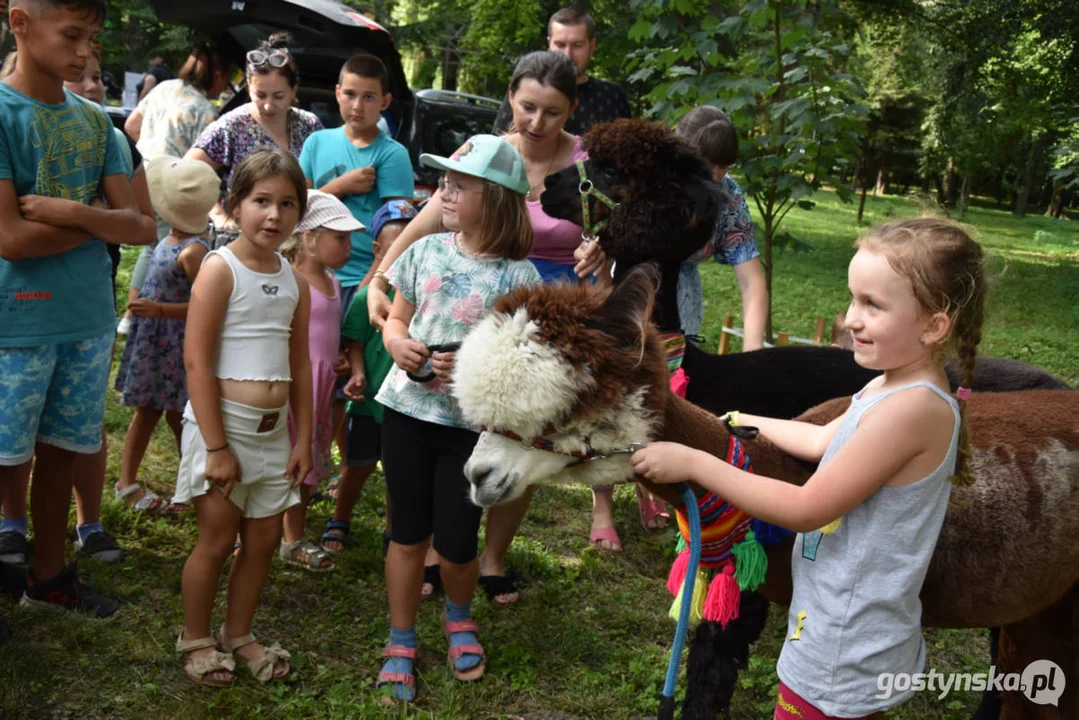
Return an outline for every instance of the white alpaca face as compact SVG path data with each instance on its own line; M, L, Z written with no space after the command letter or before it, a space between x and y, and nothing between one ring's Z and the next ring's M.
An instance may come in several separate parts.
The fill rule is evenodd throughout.
M479 322L464 340L456 356L452 391L468 422L518 434L524 443L490 431L483 432L463 472L472 484L471 496L474 503L485 507L517 498L532 484L574 483L596 485L631 479L634 475L626 454L577 464L570 452L587 452L590 444L597 451L628 447L631 442L645 442L651 435L653 421L645 407L645 389L630 392L614 406L599 410L591 417L570 417L579 395L589 389L595 381L589 370L576 370L558 351L539 340L538 328L522 306L511 316L496 313ZM559 430L546 436L555 452L530 447L531 441L553 427Z

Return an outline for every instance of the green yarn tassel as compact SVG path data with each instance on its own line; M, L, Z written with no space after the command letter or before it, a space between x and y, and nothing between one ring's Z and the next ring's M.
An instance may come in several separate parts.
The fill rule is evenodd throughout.
M687 545L684 537L679 532L678 541L676 547L676 553L680 553L684 551L687 547Z
M741 590L754 590L765 581L768 562L766 553L761 544L756 541L754 532L749 530L742 541L733 548L732 552L736 559L736 568L735 577Z

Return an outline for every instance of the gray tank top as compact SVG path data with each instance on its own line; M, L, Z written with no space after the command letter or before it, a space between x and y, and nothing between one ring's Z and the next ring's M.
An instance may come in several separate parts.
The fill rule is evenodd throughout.
M837 531L825 535L818 531L797 534L792 555L793 596L789 611L787 636L777 666L777 674L786 685L825 714L840 717L861 717L898 705L911 697L914 691L896 692L886 699L877 699L879 673L921 673L925 662L925 647L920 625L921 607L919 596L946 512L956 460L960 421L957 401L934 385L921 380L865 399L865 388L853 397L850 409L839 426L819 465L824 466L854 433L864 413L886 397L914 387L928 387L950 404L955 420L950 444L943 462L925 478L903 486L883 486L842 518Z

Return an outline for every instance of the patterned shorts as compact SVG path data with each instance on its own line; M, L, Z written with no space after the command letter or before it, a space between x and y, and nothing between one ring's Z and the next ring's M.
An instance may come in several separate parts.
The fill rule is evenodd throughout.
M112 330L99 337L72 342L21 348L0 348L0 466L19 466L32 458L36 442L79 453L92 454L100 450L108 377L115 335Z
M774 720L841 720L825 714L798 695L780 680L777 702L774 715ZM871 718L863 716L854 720L871 720Z

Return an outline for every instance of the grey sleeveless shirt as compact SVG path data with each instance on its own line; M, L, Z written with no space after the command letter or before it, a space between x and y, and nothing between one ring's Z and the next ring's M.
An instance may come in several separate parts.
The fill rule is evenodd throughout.
M864 389L853 397L850 410L840 424L819 465L824 466L852 436L865 412L885 398L913 387L928 387L950 404L955 420L950 444L943 462L925 478L903 486L882 486L865 501L847 513L834 533L825 535L818 531L797 534L792 555L793 597L789 611L787 636L777 666L778 677L792 690L828 716L861 717L898 705L911 697L914 691L895 692L886 699L876 699L879 673L919 673L925 665L925 647L920 625L921 611L920 592L946 513L956 461L960 421L957 401L931 383L919 381L865 399Z

